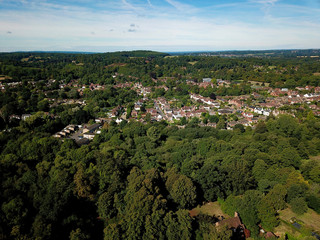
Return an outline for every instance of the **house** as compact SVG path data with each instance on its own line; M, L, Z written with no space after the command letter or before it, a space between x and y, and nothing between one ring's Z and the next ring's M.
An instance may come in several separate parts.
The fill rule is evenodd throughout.
M208 128L209 127L213 127L216 128L216 123L207 123Z
M72 132L76 131L78 127L74 125L69 125L65 128L71 131Z
M271 112L271 110L267 109L266 108L263 112L263 115L268 116L270 116Z
M89 126L84 127L83 129L83 133L87 133L88 132L92 133L101 126L100 125L99 123L94 123L96 124L93 124Z
M136 110L132 110L131 115L133 117L137 117L138 116L138 112Z
M67 129L62 130L68 134L72 133L71 132L71 130Z
M120 124L123 120L124 119L118 118L116 120L117 125L118 124Z
M195 101L199 100L201 96L194 94L190 94L190 98L195 100Z
M63 136L59 133L57 133L52 136L56 138L61 138Z
M242 106L242 102L240 100L232 99L228 101L228 103L237 107L237 108L241 108Z
M67 136L67 133L63 131L60 132L56 134L58 134L62 136Z
M224 219L216 223L216 226L218 230L220 226L226 226L233 231L233 236L237 239L245 239L250 237L250 231L247 229L246 229L244 224L242 223L238 213L236 211L235 214L233 218Z
M245 119L240 119L238 122L238 124L241 124L245 126L249 126L249 121Z
M92 140L95 136L95 134L93 133L87 132L83 134L83 137L87 139Z
M210 83L212 79L210 78L203 78L202 81L206 83Z
M174 111L176 112L173 112L172 116L174 117L172 118L179 120L181 117L182 119L182 116L180 112L178 111Z
M27 118L31 117L31 114L22 114L21 118L23 118L21 119L25 121Z
M10 117L9 118L11 122L13 119L18 119L19 120L22 118L18 115L10 115Z
M242 113L243 117L249 118L253 118L254 117L253 113L249 112L244 112Z
M254 113L261 114L263 114L263 110L264 112L263 108L257 107L254 108Z
M231 121L227 123L227 128L228 130L232 130L237 123L238 125L238 122L236 121Z
M224 109L218 109L218 113L219 115L226 114L232 114L233 112L233 110L231 109L226 109L228 108Z
M134 107L135 112L136 111L140 111L141 109L141 105L135 104Z

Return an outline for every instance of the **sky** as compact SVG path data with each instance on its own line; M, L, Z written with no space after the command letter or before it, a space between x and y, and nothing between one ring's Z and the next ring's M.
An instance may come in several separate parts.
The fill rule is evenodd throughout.
M0 52L23 51L71 51L106 52L132 50L151 50L167 52L182 51L256 50L279 49L303 49L320 48L320 0L185 0L59 0L0 0Z

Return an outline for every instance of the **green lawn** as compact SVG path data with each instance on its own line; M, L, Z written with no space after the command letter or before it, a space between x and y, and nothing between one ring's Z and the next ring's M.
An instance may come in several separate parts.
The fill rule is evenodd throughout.
M314 211L310 209L304 214L302 215L298 215L292 212L293 211L289 208L286 209L281 211L279 211L279 215L281 222L279 226L275 228L275 229L274 233L279 236L284 236L286 232L287 233L291 234L294 238L299 239L305 236L306 236L310 235L310 231L316 231L320 232L320 215L318 214ZM293 218L296 218L299 223L301 223L302 228L300 229L295 228L289 220Z
M222 212L220 205L217 201L215 202L209 202L200 207L197 207L191 210L192 214L195 216L199 214L200 213L205 214L211 216L224 216L225 218L229 218L230 216Z

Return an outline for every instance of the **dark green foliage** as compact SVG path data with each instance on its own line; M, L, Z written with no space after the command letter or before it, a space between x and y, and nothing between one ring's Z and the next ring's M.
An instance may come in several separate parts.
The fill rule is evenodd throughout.
M178 210L175 214L171 211L167 213L164 219L165 226L166 230L166 238L171 240L178 239L191 239L192 233L192 220L189 215L188 211L184 210Z
M305 185L299 184L295 184L291 185L288 189L287 194L287 201L290 202L295 198L297 198L304 197L306 193L307 189Z
M300 215L306 212L307 212L308 208L307 204L304 198L302 197L295 197L297 198L293 198L290 202L291 208L293 212Z
M306 199L307 201L308 206L318 213L320 213L320 200L319 196L311 194L312 195L308 195Z

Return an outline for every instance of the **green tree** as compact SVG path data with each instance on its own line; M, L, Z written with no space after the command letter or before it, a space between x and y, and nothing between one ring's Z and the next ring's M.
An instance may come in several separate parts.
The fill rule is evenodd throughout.
M308 208L307 204L304 198L302 197L295 197L297 198L293 198L290 202L291 208L293 212L299 215L301 215L306 212L307 212Z
M164 220L166 228L166 237L170 240L179 239L183 239L188 240L186 239L191 239L192 233L192 220L187 210L178 210L175 214L171 211L167 213Z
M274 227L278 226L279 222L278 218L276 217L277 215L276 209L272 206L272 204L266 196L265 198L263 198L257 206L258 212L258 217L261 221L261 224L264 229L268 231L273 231Z
M175 202L178 203L181 208L188 208L193 207L196 202L197 195L196 194L196 188L193 183L191 179L183 175L181 175L175 182L172 186L172 188L170 192L170 194Z

